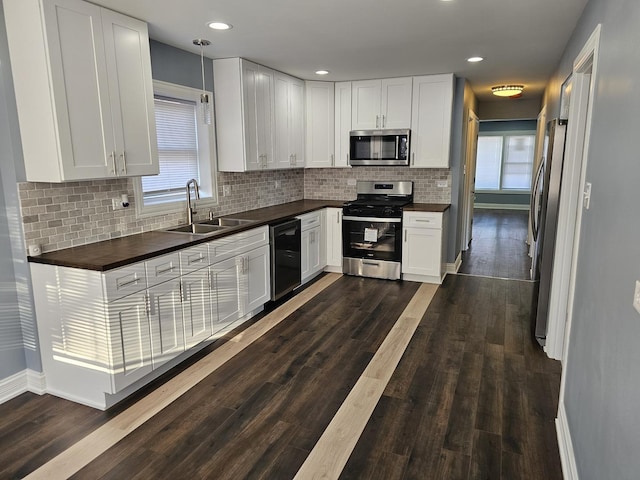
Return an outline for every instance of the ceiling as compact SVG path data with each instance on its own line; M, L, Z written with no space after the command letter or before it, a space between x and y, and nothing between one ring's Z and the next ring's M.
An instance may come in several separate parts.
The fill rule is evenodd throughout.
M150 38L198 54L200 49L191 43L194 38L206 38L213 44L205 49L205 57L216 58L239 56L304 79L339 81L453 72L468 79L479 100L509 101L490 96L490 86L514 82L526 85L522 99L540 97L588 0L238 0L92 0L92 2L149 22ZM229 31L212 31L206 24L215 19L234 25ZM476 55L484 57L484 62L470 64L465 59ZM330 74L320 78L314 72L319 69L329 70Z

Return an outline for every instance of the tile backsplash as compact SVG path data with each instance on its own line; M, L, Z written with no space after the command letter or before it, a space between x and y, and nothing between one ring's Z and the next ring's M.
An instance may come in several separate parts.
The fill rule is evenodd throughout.
M40 245L43 252L51 251L172 226L186 222L186 215L184 211L139 218L136 217L133 179L111 179L90 181L59 183L40 183L26 182L18 184L25 236L26 245ZM356 197L356 188L347 184L348 179L363 180L414 180L414 201L425 203L451 203L451 179L449 169L403 169L395 167L359 167L350 169L310 169L278 170L241 173L218 172L219 203L211 209L215 216L227 215L302 199L352 200ZM127 209L112 210L111 199L118 198L125 193L129 195L130 205ZM201 208L196 219L207 218L209 207ZM222 197L223 185L230 185L230 194ZM446 181L448 187L437 187L437 181ZM276 181L280 181L280 188L275 188Z
M90 181L58 183L44 183L24 182L18 184L26 246L39 244L44 252L75 246L177 225L186 222L186 215L184 211L140 218L136 217L133 179L111 179ZM240 173L218 172L219 202L210 209L215 216L227 215L252 209L270 206L302 199L304 194L304 171L300 169ZM111 199L118 198L125 193L129 195L130 205L127 209L112 210ZM209 208L201 208L195 218L199 219L208 217ZM230 195L222 197L223 185L230 185ZM280 188L275 188L276 179L280 181Z
M409 181L414 181L414 201L420 203L451 203L451 174L449 169L415 169L392 167L356 167L348 168L306 169L304 177L304 195L307 199L352 200L356 198L356 185L348 185L348 180ZM446 181L447 187L438 187L438 181Z

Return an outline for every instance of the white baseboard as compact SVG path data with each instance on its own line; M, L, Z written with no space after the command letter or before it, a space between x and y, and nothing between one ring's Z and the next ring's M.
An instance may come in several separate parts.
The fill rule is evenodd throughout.
M565 409L563 403L560 403L558 414L558 416L555 421L563 475L565 480L579 480L577 468L573 446Z
M459 252L457 258L456 258L454 263L447 263L446 266L446 272L449 274L456 274L459 270L460 267L462 263L462 252Z
M44 373L36 372L32 370L26 369L0 381L0 403L3 403L19 395L28 391L41 395L46 392Z
M493 209L516 210L529 210L530 207L529 204L503 204L481 203L474 203L474 209Z

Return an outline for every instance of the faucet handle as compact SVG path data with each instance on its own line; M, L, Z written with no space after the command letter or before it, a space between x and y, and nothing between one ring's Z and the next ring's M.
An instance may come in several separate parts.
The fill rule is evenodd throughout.
M214 216L212 209L210 207L208 215L208 219L211 221L213 220Z

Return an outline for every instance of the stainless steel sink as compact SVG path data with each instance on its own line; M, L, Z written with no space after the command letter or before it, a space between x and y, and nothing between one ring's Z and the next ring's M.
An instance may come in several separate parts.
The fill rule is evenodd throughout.
M247 219L233 218L226 218L220 217L211 220L201 221L197 222L198 225L207 226L232 227L253 223L256 221Z
M224 230L227 226L212 225L195 223L190 225L185 225L164 230L168 232L194 234L203 235L212 234L219 231Z

